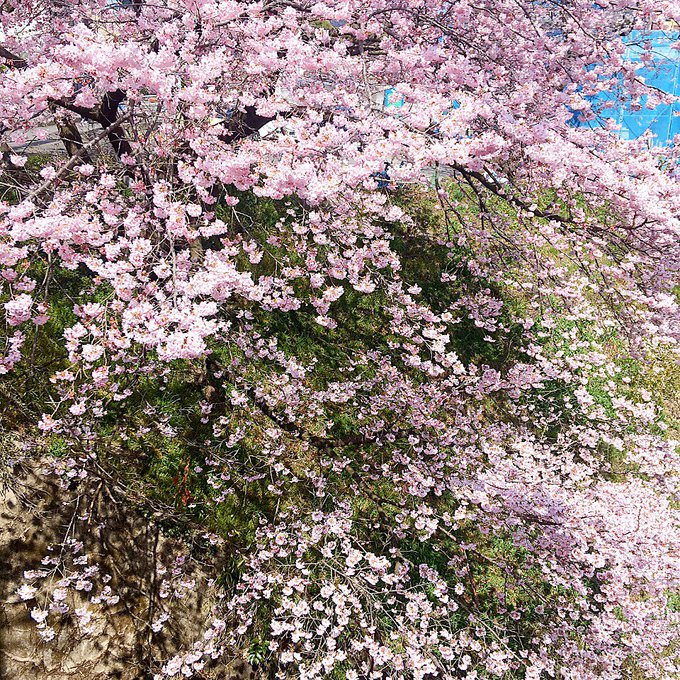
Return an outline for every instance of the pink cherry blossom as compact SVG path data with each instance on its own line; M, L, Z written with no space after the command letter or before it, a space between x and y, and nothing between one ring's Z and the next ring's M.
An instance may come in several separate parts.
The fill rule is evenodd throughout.
M677 426L668 397L680 339L678 146L655 147L649 134L627 140L598 111L599 102L672 107L676 98L647 85L639 66L655 61L649 30L677 30L680 9L675 2L597 2L366 0L272 2L220 0L50 3L34 0L1 6L0 128L5 150L0 178L0 286L4 324L0 373L10 396L25 384L42 402L22 415L22 447L39 451L67 506L71 491L79 498L70 533L17 588L45 642L55 637L58 617L71 612L84 635L96 632L98 617L132 607L94 545L97 507L119 493L148 519L187 539L152 573L145 636L172 630L184 599L196 589L205 597L203 633L171 658L151 660L139 673L160 678L199 675L207 665L250 657L262 677L410 680L462 677L612 679L634 671L656 679L678 674L677 617L673 597L680 587L680 495ZM63 149L46 159L32 152L32 142L54 136Z

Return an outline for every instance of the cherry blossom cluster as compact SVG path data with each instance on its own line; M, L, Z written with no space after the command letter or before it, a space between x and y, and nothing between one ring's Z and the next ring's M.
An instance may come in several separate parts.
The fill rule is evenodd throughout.
M627 35L649 50L644 30L680 21L678 2L481 0L450 3L431 0L156 0L6 1L1 9L0 127L3 139L0 214L0 307L4 324L0 368L5 380L42 369L47 397L35 424L46 447L57 442L68 451L52 470L64 484L99 473L157 509L158 494L127 473L152 468L164 455L177 467L164 511L192 537L162 590L169 602L200 586L184 576L184 567L203 549L225 584L195 646L149 670L162 677L188 676L245 655L280 678L559 678L613 680L634 666L649 677L668 678L678 671L675 595L680 587L679 455L663 385L677 358L679 334L680 204L677 148L620 139L612 127L573 128L573 115L596 119L591 100L600 93L652 94L625 57ZM90 565L74 552L79 569L61 579L48 605L30 610L46 640L53 635L48 618L63 607L62 590L88 583ZM55 126L66 153L37 157L30 142L50 135ZM30 602L45 572L31 572L17 594ZM77 610L83 632L92 629L90 609ZM118 596L105 588L96 597L108 603ZM39 355L55 352L41 369ZM165 613L150 624L160 632Z

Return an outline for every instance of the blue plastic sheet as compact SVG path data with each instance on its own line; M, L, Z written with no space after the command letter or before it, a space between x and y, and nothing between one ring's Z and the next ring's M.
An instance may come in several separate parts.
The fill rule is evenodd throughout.
M680 135L680 105L677 101L667 104L660 104L652 109L646 108L647 96L642 97L638 106L634 106L630 98L619 98L621 93L613 92L599 95L591 99L593 110L598 117L591 121L583 121L577 113L570 122L576 126L593 128L602 126L604 119L612 119L620 127L619 134L625 139L636 140L648 131L653 135L651 142L658 146L665 146L673 143L675 135ZM679 41L678 34L661 31L641 32L631 32L626 39L628 46L624 59L633 63L641 63L637 75L649 85L665 93L680 97L680 52L672 47ZM642 57L649 42L652 47L652 65L642 65Z
M399 94L393 86L384 90L384 97L383 104L385 108L399 108L403 106L405 102L405 97Z

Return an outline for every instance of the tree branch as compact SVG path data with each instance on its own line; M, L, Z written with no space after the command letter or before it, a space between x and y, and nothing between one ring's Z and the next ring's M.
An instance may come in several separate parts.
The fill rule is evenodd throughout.
M50 187L51 184L59 179L74 166L79 159L90 149L110 134L113 129L118 127L124 122L129 119L131 114L129 113L118 119L111 125L102 131L102 133L79 149L77 153L73 156L57 171L56 175L44 182L32 192L25 200L29 201L39 196Z

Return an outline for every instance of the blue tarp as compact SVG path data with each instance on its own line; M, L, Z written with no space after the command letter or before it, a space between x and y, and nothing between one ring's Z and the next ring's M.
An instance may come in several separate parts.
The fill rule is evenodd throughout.
M399 94L393 86L384 90L383 100L383 104L385 108L399 108L403 106L405 102L405 97Z
M591 99L594 112L598 115L597 119L585 122L576 114L571 122L578 127L600 127L603 123L603 119L613 119L620 128L619 134L625 139L637 139L647 131L651 132L653 136L652 143L662 146L673 144L674 135L680 135L680 105L677 101L670 104L661 104L652 109L645 108L647 96L641 98L639 107L633 106L630 98L620 97L621 91L599 95ZM628 46L625 56L626 60L634 63L641 62L646 51L645 46L651 43L652 65L641 65L636 74L649 85L665 93L680 96L680 51L673 49L673 45L678 43L679 38L677 34L660 31L641 32L637 31L630 34L626 39Z

